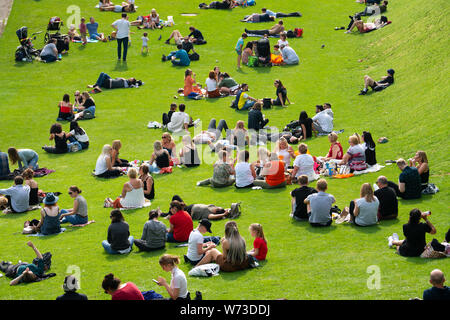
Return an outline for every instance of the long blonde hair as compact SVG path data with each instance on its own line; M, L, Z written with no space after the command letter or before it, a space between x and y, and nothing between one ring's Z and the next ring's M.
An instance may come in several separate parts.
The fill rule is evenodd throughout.
M236 222L230 221L225 224L225 237L228 241L229 247L227 254L226 260L232 264L240 264L245 261L247 253L246 252L246 245L245 241L239 232Z
M362 199L364 197L367 202L371 202L375 200L374 197L374 192L371 185L369 183L365 183L361 186L360 195Z

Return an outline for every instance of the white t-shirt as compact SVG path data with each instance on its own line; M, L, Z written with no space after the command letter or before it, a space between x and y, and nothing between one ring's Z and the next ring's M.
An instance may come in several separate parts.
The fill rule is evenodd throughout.
M205 82L206 83L207 91L211 92L216 90L217 88L217 83L215 79L212 79L208 77Z
M250 167L250 163L246 162L240 162L236 164L235 168L236 186L239 187L244 187L249 185L253 183L254 182L254 178L251 171Z
M147 47L148 46L148 42L149 38L144 36L141 37L142 41L142 45L143 47Z
M277 43L281 48L282 45L287 46L289 45L289 42L287 40L283 41L284 40L279 39Z
M186 297L188 293L187 286L187 280L185 275L183 271L181 271L178 267L174 267L172 271L172 280L171 278L170 288L174 288L179 289L179 297L183 298L187 298Z
M70 130L70 134L74 136L77 141L82 142L89 142L89 138L87 134L86 133L82 135L78 135L75 131L76 130L72 130L71 132Z
M333 118L329 116L328 111L326 111L325 110L316 114L312 119L313 121L317 121L323 131L327 132L331 132L333 129Z
M213 132L203 132L194 137L193 141L197 144L205 144L209 142L214 142L216 139L216 134Z
M116 37L117 39L121 39L129 36L130 24L131 23L127 20L122 18L123 19L116 20L113 24L113 26L117 27L117 32Z
M170 131L174 133L178 133L183 131L184 129L184 124L188 124L189 122L189 116L187 113L183 112L174 112L171 118L171 122L169 122L167 126Z
M314 170L314 160L312 156L307 154L300 154L295 158L293 166L299 168L296 174L297 179L300 175L304 175L308 176L308 181L313 181L317 179L318 177Z
M199 255L198 253L197 246L199 244L203 244L204 240L203 235L197 230L199 229L194 229L190 234L188 242L188 246L187 257L192 261L197 261L201 260L203 255Z
M96 163L95 171L95 175L99 175L107 171L108 170L106 162L106 156L99 156Z

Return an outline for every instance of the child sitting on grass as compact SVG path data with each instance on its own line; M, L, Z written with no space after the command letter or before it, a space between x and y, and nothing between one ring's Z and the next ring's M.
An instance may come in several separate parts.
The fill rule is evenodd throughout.
M254 223L250 225L249 229L251 236L255 238L253 245L254 248L250 251L249 250L248 254L254 256L258 261L265 260L266 258L267 253L268 249L267 245L267 241L265 238L262 225L261 225L257 223Z

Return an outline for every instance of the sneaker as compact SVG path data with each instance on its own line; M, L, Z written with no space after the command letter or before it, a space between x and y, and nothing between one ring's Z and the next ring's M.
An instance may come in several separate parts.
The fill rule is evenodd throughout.
M367 90L361 90L359 94L360 95L366 95L367 94Z
M170 40L166 40L165 43L166 44L170 44Z
M392 236L389 236L388 238L388 242L389 248L392 248L393 246L392 241L393 243L393 239L394 240Z

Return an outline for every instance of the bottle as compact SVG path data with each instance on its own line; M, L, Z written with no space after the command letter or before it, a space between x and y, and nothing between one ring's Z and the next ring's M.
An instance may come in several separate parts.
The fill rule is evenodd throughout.
M429 216L431 215L431 211L430 211L423 212L424 215Z

